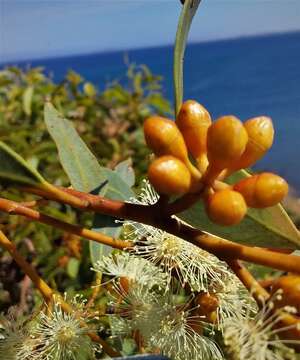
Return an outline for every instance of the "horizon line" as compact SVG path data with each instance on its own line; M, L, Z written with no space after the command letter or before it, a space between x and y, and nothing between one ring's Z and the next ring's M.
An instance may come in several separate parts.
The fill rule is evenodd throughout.
M128 48L112 49L103 50L77 53L77 52L67 54L63 54L55 56L50 55L49 57L43 55L34 57L26 57L19 59L13 58L9 60L1 61L0 59L0 66L11 66L15 64L30 62L36 62L46 60L48 61L62 59L77 57L83 57L101 55L105 55L119 53L124 53L132 51L137 51L141 50L166 48L174 46L173 42L168 44L165 44L149 46L140 46ZM245 39L249 39L280 36L289 35L293 35L300 34L300 29L283 31L274 32L270 32L255 34L247 34L238 36L226 37L222 38L192 41L188 42L186 46L194 45L223 42L232 41L236 41Z

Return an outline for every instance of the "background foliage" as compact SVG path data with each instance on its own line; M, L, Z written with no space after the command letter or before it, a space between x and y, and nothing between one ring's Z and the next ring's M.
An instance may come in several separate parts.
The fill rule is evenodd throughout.
M153 74L145 65L137 66L133 64L128 67L128 71L122 82L111 82L102 91L93 84L84 80L82 76L70 70L58 85L42 68L29 68L25 70L15 67L6 68L0 72L0 140L11 146L44 175L47 180L58 185L69 185L68 180L58 160L56 147L46 128L43 111L45 100L49 100L64 116L72 121L81 137L103 165L113 168L123 160L131 158L137 177L137 184L145 172L149 150L145 147L141 124L146 117L153 113L158 114L171 113L170 103L163 97L161 84L162 78ZM83 244L74 235L64 234L58 230L17 217L8 216L1 214L0 225L17 244L22 253L36 266L41 274L51 286L61 291L77 291L83 288L89 289L94 275L89 271L90 263L87 242ZM0 291L0 311L21 301L21 312L33 303L35 294L29 290L28 281L13 263L9 257L2 254L0 264L0 275L3 287ZM85 214L83 218L75 211L68 207L56 205L49 207L45 204L48 213L65 221L85 224L91 227L91 218ZM16 190L0 189L6 198L21 200L20 194ZM26 200L22 195L22 201Z

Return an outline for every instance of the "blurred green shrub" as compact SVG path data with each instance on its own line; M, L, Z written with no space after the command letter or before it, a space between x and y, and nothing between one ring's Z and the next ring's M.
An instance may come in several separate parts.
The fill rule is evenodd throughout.
M64 116L73 121L78 132L102 164L111 167L125 159L131 158L139 179L145 172L149 150L145 147L142 129L143 120L152 113L161 114L171 113L170 103L162 96L162 77L153 74L145 65L130 65L122 84L117 81L110 83L102 91L90 82L85 81L83 77L73 71L69 71L61 82L57 84L45 73L42 67L30 68L25 70L15 67L9 67L0 71L0 139L12 147L43 174L46 179L59 185L68 185L67 178L58 162L56 148L47 131L43 119L44 100L49 99ZM85 277L91 272L83 271L89 267L88 256L84 256L88 250L88 246L83 246L77 239L52 228L27 221L19 217L11 217L1 214L0 225L16 243L21 251L35 264L43 276L55 289L72 291L84 287L88 288L91 280ZM10 259L1 255L0 263L0 275L2 291L0 287L0 310L20 300L24 286L23 274L18 273ZM90 225L89 217L80 218L80 214L69 208L58 206L44 208L52 215L70 222L74 221ZM19 192L1 189L2 193L8 198L25 201ZM3 280L1 273L7 273L7 268L11 269L11 278Z

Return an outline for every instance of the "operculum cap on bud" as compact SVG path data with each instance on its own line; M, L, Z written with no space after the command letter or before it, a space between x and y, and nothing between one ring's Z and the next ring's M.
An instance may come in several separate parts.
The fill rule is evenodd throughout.
M246 147L248 139L248 135L241 121L234 116L223 116L217 120L209 127L207 135L207 150L210 167L221 170L229 167L240 158Z
M185 162L188 158L187 149L183 137L174 121L169 119L157 116L153 116L146 119L144 123L144 134L146 142L149 148L151 148L155 155L159 156L166 155L171 155Z
M191 175L188 169L184 163L180 160L173 156L166 155L158 158L151 163L148 169L148 177L150 182L158 193L168 195L181 195L189 191L191 184Z
M252 118L244 122L244 126L247 132L248 136L248 142L245 151L235 164L233 164L232 168L237 170L251 166L264 156L265 153L269 150L273 143L274 135L274 129L273 124L271 118L264 116Z
M184 102L180 109L179 113L176 119L176 123L182 134L184 138L187 147L189 151L197 160L201 155L206 153L207 147L207 131L212 122L210 115L206 109L202 105L197 102L193 100L189 100Z
M247 210L247 206L243 197L239 192L229 189L225 189L216 192L208 196L206 200L206 209L208 217L215 223L220 225L227 226L238 224L242 220L246 214Z
M266 173L257 174L247 178L243 179L233 186L235 190L242 194L248 206L254 208L263 208L273 206L279 203L287 195L288 191L288 185L286 181L281 177L271 173L265 172Z

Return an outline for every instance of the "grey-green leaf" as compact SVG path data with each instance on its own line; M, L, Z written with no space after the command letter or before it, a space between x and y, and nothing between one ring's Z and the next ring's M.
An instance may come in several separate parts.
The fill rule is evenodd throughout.
M132 187L135 183L135 175L134 171L132 167L132 161L129 159L127 159L117 165L114 170L118 173L121 178L127 183L129 187Z
M94 190L107 179L105 177L102 173L101 168L95 156L91 152L76 131L72 123L68 120L62 117L60 113L49 103L46 103L45 108L45 121L49 132L56 144L58 149L60 161L70 180L73 187L81 191L90 192Z
M190 27L194 16L201 1L202 0L185 0L179 20L177 30L175 44L174 53L174 57L173 74L174 82L175 104L175 115L179 112L180 107L182 103L183 95L183 62L187 39Z
M11 184L16 183L26 185L33 185L33 186L44 183L46 182L36 169L29 165L24 159L8 146L4 143L0 141L0 181Z
M114 200L128 200L135 195L134 194L129 185L121 177L117 171L113 171L106 168L102 168L102 170L105 175L107 180L103 186L101 187L100 194ZM122 225L116 222L116 219L110 216L103 215L99 214L95 214L92 230L101 232L109 236L113 237L117 237L121 234ZM100 259L102 255L107 255L112 251L111 247L107 246L103 246L97 243L90 242L90 246L91 258L94 265Z
M289 248L293 249L300 248L300 234L299 232L281 205L276 206L264 209L248 209L248 213L242 222L235 226L226 227L217 225L211 222L206 215L203 203L199 201L196 205L179 215L180 218L193 226L208 232L236 242L254 246L280 248ZM230 178L228 182L235 183L240 179L250 175L245 171L240 171Z
M48 103L45 107L45 120L49 131L57 146L61 163L70 180L73 187L81 191L87 192L91 192L105 196L111 199L122 200L127 200L134 195L134 194L127 182L122 179L118 172L101 166L76 131L72 123L66 119L65 120L52 105ZM119 236L121 229L121 225L116 223L114 218L105 215L97 214L94 216L93 230L100 232L113 237ZM90 251L93 264L100 259L102 255L111 252L111 247L97 243L90 241Z

